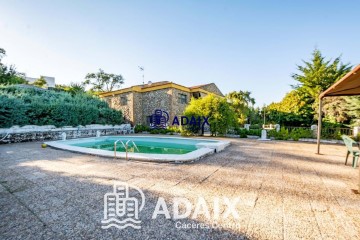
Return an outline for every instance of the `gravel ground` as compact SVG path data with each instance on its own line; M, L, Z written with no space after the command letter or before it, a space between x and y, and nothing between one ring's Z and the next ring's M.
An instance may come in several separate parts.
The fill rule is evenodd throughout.
M346 150L344 146L336 145L322 145L323 155L315 155L316 145L307 143L274 141L266 142L244 139L236 139L225 151L209 156L194 163L184 164L169 164L134 162L79 154L50 148L42 149L39 143L24 143L0 145L0 239L245 239L360 239L360 195L353 192L357 187L358 170L344 164ZM142 229L138 230L129 227L121 230L113 227L106 229L101 228L104 205L104 194L112 191L113 184L120 181L134 185L142 189L146 198L145 207L139 214ZM173 197L186 197L194 205L199 198L204 198L210 213L210 218L200 213L197 218L167 219L162 215L155 219L151 219L158 197L163 197L171 211ZM226 205L220 205L218 211L220 215L214 226L215 219L213 202L215 198L223 199L228 198L232 201L238 200L236 206L238 218L231 215L223 217L227 211ZM178 228L189 223L193 224L195 228Z

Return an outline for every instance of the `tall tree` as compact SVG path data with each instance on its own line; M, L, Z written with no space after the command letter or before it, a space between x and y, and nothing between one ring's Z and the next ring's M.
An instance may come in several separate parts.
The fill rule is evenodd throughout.
M238 124L242 124L246 123L250 114L251 108L255 103L255 99L251 97L251 92L247 91L241 91L241 90L237 92L235 91L231 92L228 94L226 96L227 101L230 103L236 115L237 120Z
M84 85L91 85L91 89L92 91L103 92L111 91L115 90L121 86L124 82L124 79L122 75L118 75L114 74L106 73L101 69L99 69L99 72L95 73L91 73L87 74L85 78Z
M312 111L311 106L307 105L305 101L302 98L298 91L294 90L286 94L282 101L268 105L266 109L267 115L268 120L273 123L277 123L281 125L294 126L309 125L311 122L313 117L311 113Z
M353 96L351 97L344 97L346 102L346 106L347 108L348 114L352 119L352 124L359 126L360 124L360 96Z
M6 51L2 48L0 48L0 65L1 63L2 58L6 55Z
M330 98L324 98L322 111L324 112L324 121L327 122L335 124L338 123L348 123L350 119L348 108L346 100L346 97L332 97Z
M19 84L26 83L23 74L18 73L13 65L7 66L6 65L2 63L2 58L6 56L6 51L2 48L0 48L0 84L8 85L15 84Z
M340 56L332 60L326 60L322 53L316 48L312 54L312 59L309 61L303 61L304 66L297 65L297 68L299 72L292 75L293 79L299 83L293 86L299 93L306 102L307 104L312 105L313 111L314 109L313 115L317 115L315 113L318 107L318 98L319 94L328 88L334 83L343 77L347 73L351 70L352 66L349 64L342 64Z
M234 126L235 116L234 112L230 105L225 98L216 97L213 93L198 99L192 98L189 104L184 111L184 115L188 116L189 118L193 117L202 119L202 117L209 117L208 121L210 124L210 130L212 135L222 134L226 134L227 130ZM190 128L190 130L194 130L196 132L200 130L200 128Z

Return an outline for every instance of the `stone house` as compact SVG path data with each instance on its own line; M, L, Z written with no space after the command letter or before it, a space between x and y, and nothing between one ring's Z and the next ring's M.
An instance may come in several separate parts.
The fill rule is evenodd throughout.
M169 112L169 118L172 119L176 116L182 115L187 105L192 97L197 98L203 97L210 93L223 97L224 96L217 86L213 83L190 87L186 87L181 85L166 81L158 82L139 85L100 94L100 97L104 99L108 102L109 106L115 109L123 111L125 121L134 125L137 124L149 125L151 116L153 114L155 109L159 109Z

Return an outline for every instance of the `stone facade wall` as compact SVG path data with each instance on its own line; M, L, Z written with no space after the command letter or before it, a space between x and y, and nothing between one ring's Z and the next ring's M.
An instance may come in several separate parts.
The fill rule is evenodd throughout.
M182 115L185 109L191 98L191 94L187 92L172 88L167 88L143 93L133 92L118 94L114 96L108 97L105 99L109 104L109 106L117 110L121 110L125 118L125 121L130 123L134 125L137 124L147 124L147 117L153 114L155 109L160 109L169 112L171 122L175 115L178 116ZM179 102L179 94L185 94L187 97L187 104L183 104ZM126 97L128 101L126 105L121 105L121 97Z
M220 96L224 96L217 86L213 83L203 86L200 87L200 88L205 90L216 94Z
M164 110L170 113L171 111L172 93L172 89L168 88L164 89L163 89L152 91L142 93L142 124L147 124L147 116L149 116L153 114L155 109L159 109Z
M107 97L106 100L111 108L122 111L124 118L124 122L134 124L134 106L133 108L134 102L134 93L132 92L127 92L129 93L124 93L118 94L114 96ZM122 104L121 99L123 97L127 99L127 100L126 104Z
M206 97L208 95L205 93L200 93L200 97Z
M179 116L183 115L183 113L186 107L189 103L191 98L191 93L182 91L177 89L172 89L173 96L172 99L172 110L170 114L170 121L172 121L175 116ZM179 94L183 94L187 96L187 103L185 104L179 102ZM171 124L172 122L168 123ZM180 122L180 119L179 120Z
M142 100L142 93L134 92L133 95L133 124L143 124L143 117Z
M168 88L145 92L132 92L122 93L111 96L105 98L111 108L122 111L126 123L131 123L132 125L141 124L146 125L148 122L148 116L152 115L155 109L159 109L164 110L168 112L170 116L170 125L174 117L182 115L191 98L192 94L188 92L176 89L177 88ZM213 83L200 87L207 91L212 92L218 95L223 96L221 92L214 83ZM179 101L179 94L183 94L187 96L187 102L188 103L184 104ZM122 96L127 98L126 104L122 104L121 100ZM201 98L207 95L204 93L200 93Z

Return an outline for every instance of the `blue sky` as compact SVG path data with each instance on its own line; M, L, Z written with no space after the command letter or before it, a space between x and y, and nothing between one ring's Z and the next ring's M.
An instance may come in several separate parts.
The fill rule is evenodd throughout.
M8 1L0 0L0 47L7 51L6 63L15 64L18 70L32 77L43 75L54 76L57 83L81 82L88 72L94 72L101 68L108 72L122 74L125 79L124 87L142 83L141 74L138 70L138 65L145 66L145 81L170 81L189 86L213 82L225 93L235 90L250 90L259 105L281 100L285 93L291 90L290 84L295 84L290 75L296 71L296 64L301 64L302 59L309 59L315 47L319 48L325 56L334 58L341 54L344 62L349 62L355 65L360 63L359 1L183 1L36 1Z

